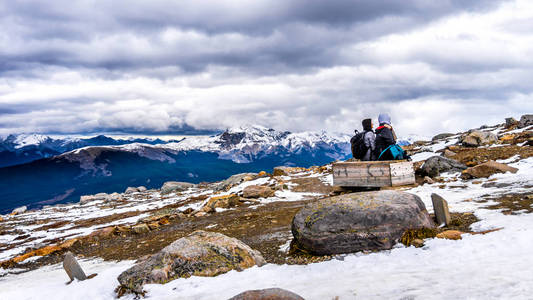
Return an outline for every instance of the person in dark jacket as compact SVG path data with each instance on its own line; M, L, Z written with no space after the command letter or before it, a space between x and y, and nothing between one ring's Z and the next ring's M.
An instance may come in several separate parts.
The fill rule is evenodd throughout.
M390 146L396 144L396 135L391 125L391 119L389 115L385 113L383 113L378 116L379 126L374 133L376 133L375 144L375 150L374 155L376 160L379 158L379 160L392 160L393 158L390 152L391 151L387 151L379 157L381 153Z
M375 153L375 136L374 132L372 128L372 120L370 119L364 119L362 122L363 130L364 134L363 139L364 145L367 150L365 154L361 160L364 161L376 160Z

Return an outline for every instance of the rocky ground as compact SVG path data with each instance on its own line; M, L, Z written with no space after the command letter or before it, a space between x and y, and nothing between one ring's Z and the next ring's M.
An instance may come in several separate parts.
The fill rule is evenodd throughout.
M354 192L354 190L341 189L332 185L331 164L309 168L275 168L272 174L264 172L235 175L223 182L194 185L170 183L157 190L147 190L142 187L128 189L125 193L108 195L104 194L82 197L80 203L47 207L33 211L19 210L9 215L0 216L0 276L8 277L62 262L65 252L70 251L80 258L100 258L106 261L141 260L156 253L173 242L198 230L217 232L237 239L260 252L268 264L306 264L339 258L334 256L315 256L292 247L291 221L296 213L304 206L325 197ZM522 166L530 168L533 154L533 126L510 121L505 124L481 128L474 131L436 136L432 141L419 141L405 148L413 157L417 182L415 186L392 188L417 194L422 197L430 213L433 208L426 203L430 193L451 194L464 191L465 198L459 204L451 203L452 221L449 226L437 228L432 237L449 229L469 233L480 231L476 224L484 223L475 210L488 209L506 215L530 214L533 210L533 184L528 174L517 173L526 180L518 181L501 176L502 170L483 168L483 172L473 177L464 175L473 173L470 169L449 172L444 169L437 174L427 174L422 165L429 157L436 156L452 159L470 168L492 161L509 164L520 170Z

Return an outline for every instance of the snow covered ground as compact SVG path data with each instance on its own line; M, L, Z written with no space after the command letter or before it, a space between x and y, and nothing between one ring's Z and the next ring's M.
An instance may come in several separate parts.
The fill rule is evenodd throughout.
M241 272L233 271L213 278L197 277L176 280L164 285L146 285L148 299L227 299L245 290L278 287L290 290L308 299L368 299L530 299L533 292L533 258L531 254L533 230L533 214L505 215L498 211L480 208L487 203L463 200L480 199L488 194L492 196L513 192L531 192L532 188L523 187L533 183L533 157L511 164L519 169L519 173L494 175L484 181L495 179L501 183L511 183L505 187L484 188L481 184L464 183L450 180L444 188L428 184L407 190L420 196L431 211L430 193L436 192L447 199L452 211L473 211L481 221L473 225L475 231L503 227L504 229L484 235L463 235L463 239L458 241L435 239L427 239L423 248L405 247L401 245L394 249L377 253L343 255L334 260L307 265L278 265L270 264L245 270ZM81 264L88 273L99 273L94 279L65 285L68 277L59 264L20 274L9 274L0 278L0 293L3 299L112 299L115 295L113 291L117 285L116 276L132 265L133 261L107 262L96 260L81 260ZM123 299L134 299L131 295ZM464 188L457 187L463 183Z
M447 199L451 212L473 212L481 220L471 226L474 231L479 231L498 228L504 229L483 235L464 234L462 240L427 239L423 248L407 247L400 244L392 250L366 254L360 253L338 256L333 260L306 265L282 265L268 264L262 267L254 267L241 272L233 271L214 277L195 277L175 280L163 285L154 284L145 286L147 299L185 299L212 300L227 299L246 290L276 287L287 289L307 299L392 299L533 299L533 240L533 214L523 213L507 215L498 210L491 210L483 208L493 203L491 199L505 194L518 193L533 194L533 157L525 159L516 156L503 161L520 170L516 173L497 174L477 182L456 180L459 174L444 174L445 183L428 184L405 190L421 197L428 210L432 211L430 194L436 193ZM60 264L41 268L37 270L19 274L8 274L0 268L0 299L114 299L114 289L118 286L117 275L133 265L134 261L107 262L97 259L79 261L87 274L99 273L94 279L64 285L69 279ZM112 212L100 208L92 210L91 205L54 212L53 208L49 208L50 218L55 213L74 220ZM150 204L149 200L130 203L120 211L150 208L185 199L177 196L168 198L165 203ZM274 201L298 200L310 195L288 191L278 191L274 197L262 199L263 203ZM436 144L415 158L420 161L456 140ZM232 188L228 193L238 192L248 185L266 183L270 179L260 178ZM309 173L302 176L320 176L321 181L331 183L331 175L318 175ZM42 212L29 214L26 218L45 217ZM9 242L14 236L3 235L0 241ZM482 186L488 182L497 182L492 186ZM131 295L121 299L134 299ZM0 257L6 257L6 253L0 253ZM32 228L26 228L29 233Z

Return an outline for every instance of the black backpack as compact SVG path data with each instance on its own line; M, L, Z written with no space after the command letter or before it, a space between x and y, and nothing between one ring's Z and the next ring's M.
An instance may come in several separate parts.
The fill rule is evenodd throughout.
M367 132L357 132L356 130L356 134L351 139L351 149L353 157L357 159L362 159L366 153L368 149L365 145L364 142L364 137L366 133Z

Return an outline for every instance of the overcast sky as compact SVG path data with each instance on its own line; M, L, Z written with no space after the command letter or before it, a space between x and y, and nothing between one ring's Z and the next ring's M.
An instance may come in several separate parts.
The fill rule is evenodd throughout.
M51 133L124 132L157 133L178 132L184 125L200 129L220 129L247 124L258 124L281 130L324 130L350 133L360 126L361 119L388 112L399 135L415 134L428 135L499 123L505 118L533 112L533 1L403 0L368 1L266 0L116 1L74 1L70 0L38 1L0 1L0 134L27 132Z

